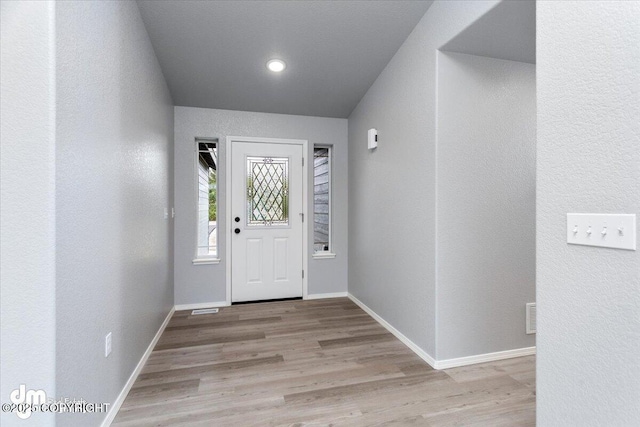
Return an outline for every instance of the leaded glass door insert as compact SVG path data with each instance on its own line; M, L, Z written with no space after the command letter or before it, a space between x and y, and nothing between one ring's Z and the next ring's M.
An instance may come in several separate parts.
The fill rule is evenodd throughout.
M265 226L269 227L276 226L289 226L289 158L259 157L247 157L247 226Z

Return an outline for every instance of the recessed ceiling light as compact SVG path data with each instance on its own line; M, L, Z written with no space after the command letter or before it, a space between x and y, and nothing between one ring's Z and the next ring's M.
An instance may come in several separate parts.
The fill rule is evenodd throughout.
M266 63L268 69L274 72L282 72L286 67L286 66L285 62L279 59L273 59L269 61Z

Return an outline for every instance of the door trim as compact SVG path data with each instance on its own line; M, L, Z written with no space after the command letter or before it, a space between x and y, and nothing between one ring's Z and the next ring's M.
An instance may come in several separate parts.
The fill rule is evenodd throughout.
M226 303L229 307L232 302L231 286L232 282L232 261L231 257L232 251L232 242L230 229L232 214L232 193L231 188L232 166L232 147L234 142L265 143L269 143L295 145L301 145L303 149L303 165L302 169L303 179L302 188L303 186L303 212L304 218L302 234L302 267L305 273L302 279L302 291L303 299L308 299L308 277L309 273L308 264L308 227L309 222L308 207L309 203L308 196L308 140L273 138L226 136L225 157L225 203L226 207L225 212L225 225L228 229L225 233L226 237L225 241L226 271Z

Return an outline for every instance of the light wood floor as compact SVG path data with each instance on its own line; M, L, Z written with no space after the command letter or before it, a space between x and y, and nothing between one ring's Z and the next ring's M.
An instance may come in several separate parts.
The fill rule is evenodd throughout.
M191 316L188 311L176 312L117 415L114 426L335 426L535 426L535 360L533 356L440 371L431 368L349 299L305 300L240 305L224 308L218 314Z

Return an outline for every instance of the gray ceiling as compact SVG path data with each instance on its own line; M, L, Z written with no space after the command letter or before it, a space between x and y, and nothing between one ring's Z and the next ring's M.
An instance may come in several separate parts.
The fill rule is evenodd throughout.
M536 5L534 0L503 1L501 2L441 48L442 50L530 63L536 63Z
M140 11L176 105L239 110L346 118L354 108L429 7L433 1L160 1L138 0ZM281 74L270 73L266 68L265 63L274 56L287 62L287 69Z

